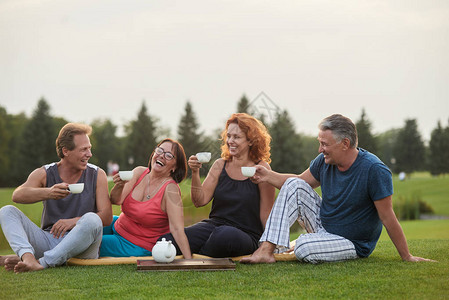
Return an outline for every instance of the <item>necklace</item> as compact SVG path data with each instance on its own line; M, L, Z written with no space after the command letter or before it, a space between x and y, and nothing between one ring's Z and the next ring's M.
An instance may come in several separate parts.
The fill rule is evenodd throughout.
M148 173L148 181L147 185L148 189L148 192L145 197L147 201L148 200L151 198L150 191L150 177Z
M150 192L150 176L148 176L148 183L147 185L148 189L148 193L144 193L146 194L144 198L146 199L145 201L149 200L152 196ZM157 192L159 189L168 179L164 179L161 184L160 184L156 190ZM145 189L146 191L146 188Z

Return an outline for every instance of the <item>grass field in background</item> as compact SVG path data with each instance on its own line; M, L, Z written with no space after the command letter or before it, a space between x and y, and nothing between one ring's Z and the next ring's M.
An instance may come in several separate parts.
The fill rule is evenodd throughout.
M404 196L409 197L414 194L420 195L423 201L431 205L437 215L449 216L449 175L436 177L432 177L427 173L413 173L406 181L399 181L397 177L394 177L394 197Z

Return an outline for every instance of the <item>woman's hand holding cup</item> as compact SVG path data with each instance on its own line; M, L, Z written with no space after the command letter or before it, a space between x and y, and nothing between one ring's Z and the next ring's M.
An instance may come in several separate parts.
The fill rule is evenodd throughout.
M197 155L193 155L189 157L188 164L192 172L198 172L202 165L202 164L198 159L196 156Z
M126 182L124 179L123 181L119 174L118 172L117 174L113 175L113 178L112 178L115 185L120 185L118 186L122 185L123 186Z

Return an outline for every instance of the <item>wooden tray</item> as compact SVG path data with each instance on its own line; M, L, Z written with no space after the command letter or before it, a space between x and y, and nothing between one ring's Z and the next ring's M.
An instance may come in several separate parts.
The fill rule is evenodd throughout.
M235 270L235 263L229 258L212 258L208 259L176 259L170 263L158 263L153 260L137 260L137 271L187 271L191 270L200 271L216 271L231 270Z

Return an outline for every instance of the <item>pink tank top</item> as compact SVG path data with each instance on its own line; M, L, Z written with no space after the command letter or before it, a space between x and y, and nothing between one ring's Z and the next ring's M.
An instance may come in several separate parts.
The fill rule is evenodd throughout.
M132 196L133 189L138 185L145 175L149 173L149 169L147 169L140 177L127 196L121 206L122 213L114 225L116 230L121 236L134 244L151 251L157 240L161 236L169 232L169 225L168 216L165 212L161 210L161 202L167 185L171 183L177 183L173 180L167 181L159 190L156 195L147 201L142 202L134 199Z

